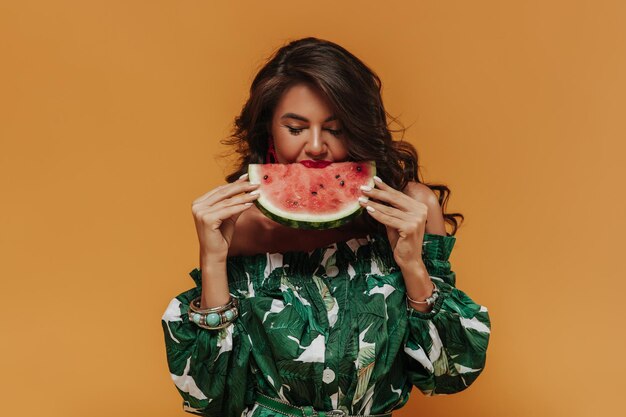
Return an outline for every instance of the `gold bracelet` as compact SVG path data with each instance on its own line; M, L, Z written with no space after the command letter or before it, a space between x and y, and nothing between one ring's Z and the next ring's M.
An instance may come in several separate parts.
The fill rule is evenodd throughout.
M433 285L433 290L431 294L431 296L427 297L424 301L420 301L414 300L409 297L408 293L406 293L406 298L411 302L417 304L427 304L428 306L432 305L436 301L439 296L439 291L437 287L434 282L430 281Z

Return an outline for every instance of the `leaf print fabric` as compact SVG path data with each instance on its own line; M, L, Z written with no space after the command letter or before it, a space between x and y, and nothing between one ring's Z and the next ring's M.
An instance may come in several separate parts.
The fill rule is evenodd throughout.
M162 318L168 364L172 379L183 400L183 410L197 415L264 417L279 415L254 403L257 392L301 406L311 406L319 410L341 409L349 414L371 414L388 413L405 405L413 385L427 395L454 393L467 388L484 369L490 329L488 312L456 287L456 277L450 266L449 258L456 237L424 234L423 259L429 273L442 292L430 313L422 313L407 306L404 281L385 236L375 235L338 243L309 252L295 252L229 257L227 267L231 295L239 299L240 317L225 329L214 331L203 329L188 321L187 312L190 301L201 294L201 270L195 269L189 273L196 285L171 301Z

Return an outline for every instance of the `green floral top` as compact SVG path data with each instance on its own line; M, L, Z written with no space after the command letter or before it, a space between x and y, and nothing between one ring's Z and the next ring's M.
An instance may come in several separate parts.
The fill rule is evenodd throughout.
M422 313L407 306L403 276L395 261L386 236L374 235L338 243L309 252L295 252L229 257L227 263L230 293L239 299L240 317L225 329L213 331L197 327L186 315L190 301L201 294L201 270L195 269L189 273L197 286L173 298L162 318L168 364L172 378L183 400L183 409L191 413L210 416L273 416L277 414L255 403L255 393L259 392L301 406L309 405L319 410L341 409L349 414L379 414L400 408L406 403L413 385L427 395L455 393L468 387L484 369L490 329L488 309L477 304L455 286L455 274L448 261L456 237L425 234L422 257L430 275L442 293L429 313Z

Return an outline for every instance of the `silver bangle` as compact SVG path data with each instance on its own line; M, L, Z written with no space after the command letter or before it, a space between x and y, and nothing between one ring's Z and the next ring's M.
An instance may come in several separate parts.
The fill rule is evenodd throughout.
M204 309L200 309L200 296L191 301L188 312L189 321L194 323L202 328L210 330L216 330L225 328L235 321L239 315L238 304L238 300L231 296L229 302L224 305L212 308Z
M223 305L210 308L203 309L199 306L201 306L201 297L199 296L192 300L189 306L192 311L200 313L219 312L225 311L233 306L235 299L231 296L229 297L229 301Z
M431 296L430 296L423 301L419 301L411 299L408 294L407 292L406 297L410 302L417 304L426 304L430 306L438 299L439 295L439 291L437 287L434 282L430 281L433 285L433 290Z

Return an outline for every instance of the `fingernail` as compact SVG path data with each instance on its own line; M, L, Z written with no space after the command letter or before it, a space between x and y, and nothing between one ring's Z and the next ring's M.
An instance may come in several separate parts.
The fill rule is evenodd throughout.
M239 180L243 179L247 177L248 177L248 173L246 173L242 174L239 178Z
M260 194L260 190L257 189L252 191L248 194L252 195L255 195Z
M382 183L381 177L380 179L378 176L374 176L373 178L376 182L381 183Z
M362 185L360 188L361 190L366 191L371 191L372 189L372 187L366 185Z
M358 198L359 202L363 203L367 203L369 200L369 198L361 196Z
M244 206L250 206L254 203L246 202L248 203L244 203Z
M370 212L372 212L376 211L373 207L369 206L367 206L366 209L367 210Z

